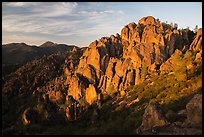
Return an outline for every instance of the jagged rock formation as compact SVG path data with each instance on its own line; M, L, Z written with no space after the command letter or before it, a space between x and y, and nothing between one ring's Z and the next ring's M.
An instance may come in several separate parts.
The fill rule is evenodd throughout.
M173 54L176 49L182 50L186 44L190 43L189 36L191 32L190 30L177 30L176 28L172 28L168 24L157 22L153 17L149 16L141 19L137 24L133 22L125 26L121 31L121 35L117 34L116 36L112 35L109 37L104 37L91 43L84 53L80 59L77 71L76 72L82 75L88 79L90 83L98 85L99 90L103 93L111 94L125 89L132 85L138 84L142 82L149 73L155 73L159 68L161 64L169 58Z
M199 29L197 33L195 38L191 44L190 43L189 50L187 51L185 51L184 59L187 59L185 60L181 60L182 57L183 59L183 55L181 50L176 49L169 59L163 63L162 64L160 67L161 74L164 73L168 73L170 72L175 73L174 71L176 67L182 66L183 68L183 71L190 72L192 69L196 64L192 62L198 62L202 60L202 46L201 48L202 42L202 29ZM187 58L194 53L192 52L195 52L195 54L194 58L189 58L191 59ZM184 68L185 65L186 68ZM182 65L183 63L183 66Z
M150 16L141 19L137 24L133 22L125 26L121 31L121 35L116 34L116 36L112 35L109 37L104 37L91 43L88 48L84 50L83 54L80 58L78 63L74 65L76 69L69 69L73 64L72 62L64 68L64 71L67 76L66 80L65 85L68 85L67 95L72 95L74 99L78 101L86 95L86 90L90 84L95 85L97 92L95 93L99 94L99 93L111 95L115 93L119 93L127 88L132 85L136 85L140 83L145 80L148 75L154 74L158 74L158 71L164 72L164 66L169 66L167 70L172 71L169 69L171 62L171 58L165 63L170 65L162 64L176 51L175 55L178 52L186 50L186 46L193 40L189 38L193 31L187 30L177 30L177 28L172 28L169 24L161 23ZM86 99L87 102L91 102L89 101ZM200 37L197 36L199 40ZM199 58L199 55L196 57Z
M202 28L200 28L199 30L198 28L197 34L195 38L191 44L190 46L190 50L202 50Z

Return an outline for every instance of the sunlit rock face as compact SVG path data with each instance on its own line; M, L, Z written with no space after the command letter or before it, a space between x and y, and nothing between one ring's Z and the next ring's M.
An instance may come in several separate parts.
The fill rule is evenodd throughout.
M90 104L94 103L97 99L97 94L96 90L94 86L90 84L88 88L87 87L85 95L86 97L86 101Z
M202 28L200 28L199 30L198 28L197 34L195 38L191 44L190 47L191 50L199 50L197 51L202 50Z

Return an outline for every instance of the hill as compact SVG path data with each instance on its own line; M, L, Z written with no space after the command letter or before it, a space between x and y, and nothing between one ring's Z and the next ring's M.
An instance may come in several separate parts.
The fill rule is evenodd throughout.
M4 76L13 72L18 68L23 65L32 60L41 58L41 57L50 55L54 53L61 52L67 52L67 50L71 50L74 48L79 48L77 47L72 45L58 44L53 44L55 43L49 45L49 43L53 43L51 42L46 42L40 46L34 46L28 45L25 43L13 43L2 45L2 75Z

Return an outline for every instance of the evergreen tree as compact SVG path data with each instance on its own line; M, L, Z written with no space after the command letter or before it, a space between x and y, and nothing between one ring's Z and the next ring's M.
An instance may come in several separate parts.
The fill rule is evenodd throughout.
M178 28L178 24L176 23L175 22L173 28L177 28L176 29Z
M194 32L197 33L198 29L198 25L196 25L194 29Z

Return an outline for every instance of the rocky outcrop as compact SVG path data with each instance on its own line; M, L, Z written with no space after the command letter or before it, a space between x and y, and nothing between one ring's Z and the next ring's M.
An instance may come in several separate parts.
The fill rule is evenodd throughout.
M139 20L138 24L133 22L123 27L121 31L121 35L116 34L116 36L112 35L109 37L104 37L91 43L88 48L84 51L83 55L80 59L80 61L76 72L82 75L88 79L90 83L98 85L98 89L105 93L111 94L125 89L132 85L138 84L142 82L145 78L148 73L158 75L158 67L170 57L177 49L182 50L185 44L188 44L189 40L189 30L178 30L165 23L161 23L152 16L148 16ZM169 59L169 65L171 62Z
M75 100L79 100L82 96L83 93L85 93L85 90L88 84L88 83L87 79L79 75L74 75L71 79L70 84L69 82L69 87L67 92L67 96L72 95Z
M139 24L131 23L127 25L122 29L121 34L122 44L124 45L123 52L123 57L125 61L123 61L124 68L132 69L137 74L134 74L135 80L135 84L137 84L141 82L142 81L141 77L141 73L142 67L143 66L147 67L148 71L151 71L152 67L150 67L154 64L156 65L154 66L159 66L166 60L167 60L170 55L173 54L176 49L180 49L182 48L183 40L182 42L183 37L180 31L174 29L166 28L164 30L164 27L162 23L156 21L153 17L150 16L142 18L138 23ZM121 76L125 77L127 69L123 70L123 73L121 73L122 68L119 73L124 75ZM129 85L131 85L130 82Z
M94 86L90 84L88 88L86 90L85 94L86 100L90 105L96 101L97 99L97 94L96 90Z
M78 68L77 73L81 74L82 75L88 79L90 83L96 83L98 81L95 68L91 65L90 64L86 65L88 64L84 64L83 69L82 67Z
M188 122L191 126L195 126L201 124L202 124L202 95L200 94L196 94L189 102L186 106L187 114L187 124Z
M157 128L154 128L150 126L151 125L150 121L149 124L146 122L146 127L148 127L149 126L149 128L145 128L148 130L142 130L144 126L145 124L143 124L146 119L147 122L148 120L148 118L145 119L143 115L143 121L141 126L137 129L137 133L144 135L201 135L202 133L202 95L200 94L196 94L186 105L186 109L181 110L177 113L172 112L171 116L167 112L166 116L167 116L169 120L170 117L176 119L177 119L177 121L170 123L167 122L166 126L157 126ZM145 112L144 116L147 112L148 106L145 111ZM151 115L149 118L150 120L150 117L154 117L153 116L152 112ZM154 107L149 107L152 108Z
M149 25L154 25L155 23L155 18L151 16L146 16L148 17L143 17L143 18L139 20L138 24Z
M191 44L190 47L190 49L196 51L197 50L201 50L202 48L202 28L200 28L199 30L198 28L197 34L195 38Z
M163 63L162 64L160 67L161 74L173 72L176 65L178 66L179 64L179 62L177 64L177 61L181 61L182 60L175 60L175 58L182 55L182 52L180 50L176 50L168 60Z
M140 127L137 130L138 133L141 132L148 130L150 130L156 127L160 127L165 126L169 124L165 118L162 112L162 110L153 105L148 105L146 109L145 110L143 117L142 123Z

